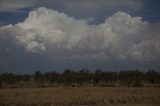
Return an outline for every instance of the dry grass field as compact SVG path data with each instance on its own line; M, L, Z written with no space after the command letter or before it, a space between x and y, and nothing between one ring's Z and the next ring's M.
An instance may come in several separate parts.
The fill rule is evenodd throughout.
M160 88L128 88L108 87L59 87L55 87L53 88L12 88L0 89L0 106L160 106Z

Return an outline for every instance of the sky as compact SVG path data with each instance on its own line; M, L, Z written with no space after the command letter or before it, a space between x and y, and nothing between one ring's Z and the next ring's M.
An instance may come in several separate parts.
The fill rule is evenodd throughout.
M115 71L130 69L138 69L143 70L154 69L160 72L160 16L159 12L160 8L160 0L0 0L0 73L6 72L21 73L32 73L37 70L44 72L56 70L57 71L62 71L65 69L75 69L73 70L87 69L94 70L99 69Z

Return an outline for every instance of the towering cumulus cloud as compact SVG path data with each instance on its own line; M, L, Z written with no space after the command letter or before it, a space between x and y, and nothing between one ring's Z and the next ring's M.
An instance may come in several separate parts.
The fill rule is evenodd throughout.
M73 58L115 58L124 59L147 60L154 60L160 58L160 38L159 34L160 34L159 30L156 25L151 25L150 23L142 21L141 17L132 17L128 14L123 12L118 12L106 19L104 23L97 25L91 25L86 22L88 21L73 18L63 13L42 7L30 12L28 18L24 22L13 25L4 26L0 28L0 40L2 40L8 36L12 37L17 46L20 46L24 48L29 52L40 53L40 52L52 55L53 56Z

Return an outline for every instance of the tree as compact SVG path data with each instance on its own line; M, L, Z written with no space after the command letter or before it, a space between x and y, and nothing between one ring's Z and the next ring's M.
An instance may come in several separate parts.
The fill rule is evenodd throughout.
M72 84L74 81L75 83L75 77L74 79L75 75L74 77L74 71L72 71L68 69L66 69L62 74L62 76L61 74L63 84L68 86Z
M4 82L12 85L16 83L17 79L16 81L16 75L15 75L12 73L4 73L2 74L1 75L1 80Z
M36 71L34 75L34 78L37 83L38 86L40 87L44 87L45 79L43 76L44 75L40 73L42 72Z
M121 86L129 86L127 87L131 86L132 82L131 77L131 71L127 70L129 71L120 71L119 75L119 79Z
M0 74L0 89L2 87L2 83L1 76Z
M101 69L97 69L95 72L94 81L94 86L98 85L101 79L102 72Z
M144 76L143 72L142 72L137 69L134 71L132 71L132 75L133 85L135 87L139 87L143 86L142 83L142 82L144 78L143 76Z
M54 71L52 72L48 72L44 74L45 78L49 83L58 82L59 82L59 78L58 80L59 74Z
M34 75L34 79L37 81L39 81L40 80L42 76L41 72L37 71L36 71Z
M147 71L149 72L146 73L146 80L152 84L156 84L154 83L158 82L158 72L154 71L156 70L151 69Z
M78 86L83 86L83 83L90 83L91 81L91 75L89 71L84 69L80 70L80 71L76 73L75 80L76 78L76 84L77 82Z
M27 74L26 74L22 76L22 79L25 81L30 81L30 78L31 76Z

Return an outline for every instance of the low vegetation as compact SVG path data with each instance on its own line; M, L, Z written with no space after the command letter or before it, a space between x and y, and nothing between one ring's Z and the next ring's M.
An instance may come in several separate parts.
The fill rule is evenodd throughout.
M94 71L95 72L83 69L79 71L69 70L65 70L62 74L55 71L42 73L37 70L33 75L25 74L1 73L0 76L0 106L107 106L160 106L160 72L153 70L149 70L145 72L138 70L130 70L115 72L98 70Z
M115 87L159 87L160 85L160 73L157 71L153 70L149 70L146 72L141 71L137 69L135 70L117 71L119 72L104 71L100 70L100 69L93 72L94 71L91 71L83 69L83 70L78 71L72 70L64 70L64 72L63 73L59 73L55 71L42 73L38 71L36 71L33 75L23 74L4 73L0 74L0 87L2 88L15 87L13 88L22 87L51 87L66 86L79 87L86 86L90 86Z

